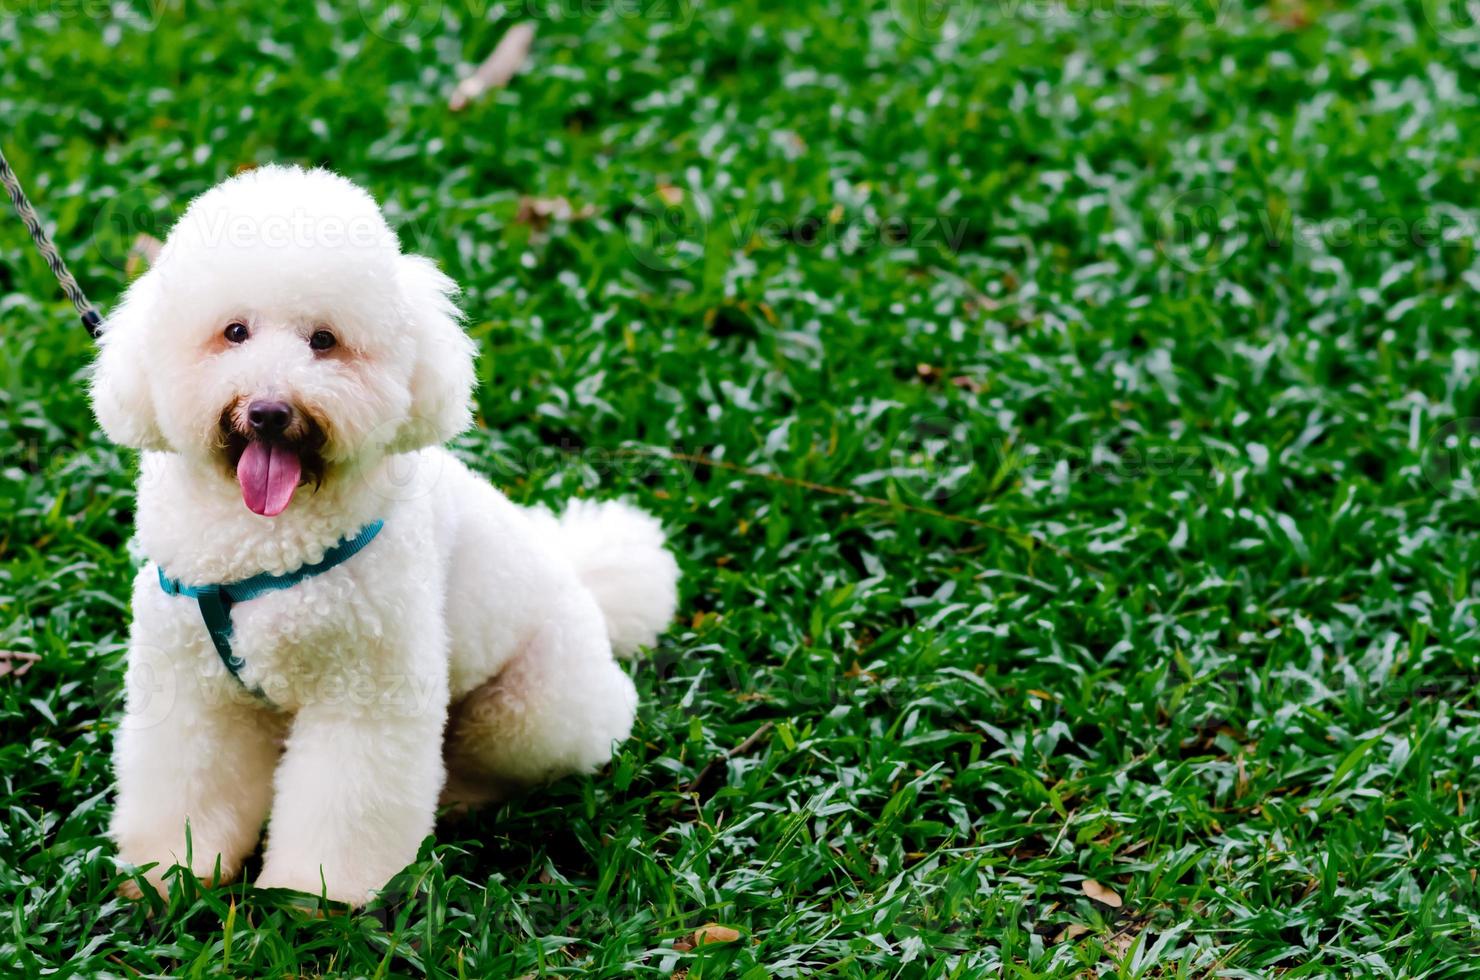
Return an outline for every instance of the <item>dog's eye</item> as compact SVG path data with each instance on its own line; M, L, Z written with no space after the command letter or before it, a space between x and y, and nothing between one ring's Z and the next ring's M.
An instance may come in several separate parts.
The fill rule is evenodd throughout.
M224 331L224 336L231 344L239 344L244 342L249 338L250 334L249 328L243 323L238 321L228 324Z
M336 346L337 340L334 334L330 330L321 329L315 331L309 339L309 345L313 351L326 351L331 349Z

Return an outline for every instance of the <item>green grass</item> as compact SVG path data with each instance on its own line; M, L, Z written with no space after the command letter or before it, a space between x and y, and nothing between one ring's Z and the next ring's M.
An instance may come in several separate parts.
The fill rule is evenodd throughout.
M410 0L408 25L387 27L378 4L55 4L40 0L0 17L0 141L102 307L123 290L126 242L140 229L161 234L190 198L246 163L325 163L372 188L410 244L458 278L481 350L480 424L457 448L521 502L624 493L663 516L686 572L681 617L636 676L644 703L636 733L607 770L441 828L378 907L322 917L243 884L146 908L114 897L124 877L105 838L127 609L132 456L107 445L90 419L82 380L90 345L15 221L0 219L0 649L40 656L25 676L0 678L0 976L365 976L946 977L1479 976L1480 518L1477 208L1480 59L1460 9L1435 2L1198 3L955 4L945 26L919 22L919 2L475 4ZM445 110L449 89L516 18L540 24L531 70L460 116ZM519 219L521 195L564 198L592 215L535 227ZM669 449L860 494L852 497L654 454ZM674 949L707 921L736 927L740 941ZM1086 897L1085 880L1124 896L1119 910Z

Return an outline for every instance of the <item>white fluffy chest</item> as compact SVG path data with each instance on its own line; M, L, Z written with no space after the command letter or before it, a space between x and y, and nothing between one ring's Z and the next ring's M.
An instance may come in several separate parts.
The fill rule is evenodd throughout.
M368 708L415 695L418 686L431 690L438 684L417 682L445 673L444 650L435 599L436 582L403 574L406 564L397 541L377 542L342 565L280 590L230 605L230 654L241 662L237 682L228 672L213 642L197 599L163 594L155 582L153 598L139 604L137 612L157 620L154 629L175 639L182 668L234 695L241 689L261 692L274 706L292 711L309 704L341 704ZM148 588L149 577L140 577L140 588Z

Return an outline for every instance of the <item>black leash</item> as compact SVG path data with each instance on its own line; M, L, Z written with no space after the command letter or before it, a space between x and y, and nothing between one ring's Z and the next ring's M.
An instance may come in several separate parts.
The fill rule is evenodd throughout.
M97 339L101 330L101 316L88 300L46 231L4 155L0 149L0 181L6 188L16 212L25 224L33 241L69 299L73 304L90 336Z

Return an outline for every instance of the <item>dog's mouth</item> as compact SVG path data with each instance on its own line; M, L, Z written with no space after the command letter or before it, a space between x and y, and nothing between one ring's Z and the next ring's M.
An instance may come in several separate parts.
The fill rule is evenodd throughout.
M325 466L321 451L325 441L322 427L301 410L293 409L293 421L279 433L263 435L239 424L240 410L229 409L222 415L221 426L223 461L239 485L244 505L255 514L274 518L286 510L300 486L311 482L316 489L322 480Z

